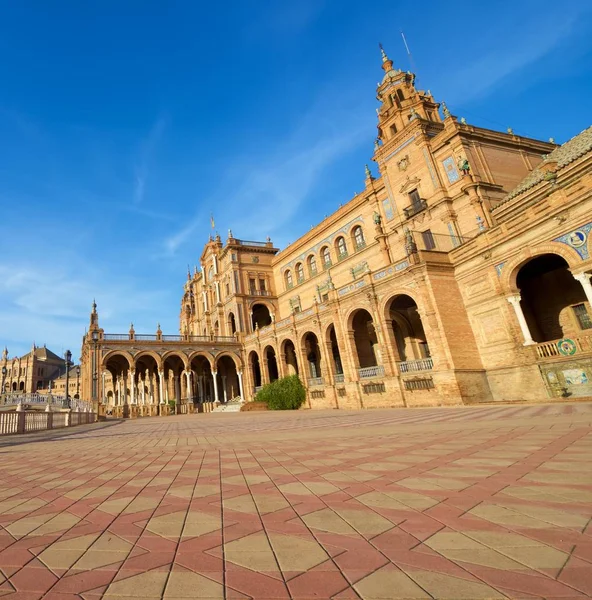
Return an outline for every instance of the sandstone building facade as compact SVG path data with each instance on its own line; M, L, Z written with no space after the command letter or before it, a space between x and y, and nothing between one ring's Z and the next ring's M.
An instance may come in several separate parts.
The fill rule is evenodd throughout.
M107 334L100 327L95 306L82 350L83 398L93 398L98 404L128 408L129 414L153 414L172 399L180 406L211 400L251 399L260 386L285 374L298 373L307 388L307 404L310 408L438 405L486 401L592 395L592 300L590 242L592 203L592 127L562 146L474 126L456 118L428 92L416 89L414 74L397 70L383 52L383 78L378 87L378 131L373 158L379 170L375 177L366 166L365 190L281 252L270 243L216 236L207 242L200 258L200 268L187 275L181 303L179 335L166 336L159 329L155 335Z

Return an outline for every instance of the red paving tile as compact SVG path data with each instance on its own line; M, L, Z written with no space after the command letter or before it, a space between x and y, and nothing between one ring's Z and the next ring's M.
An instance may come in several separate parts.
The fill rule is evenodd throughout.
M378 571L429 572L451 580L490 586L492 592L526 600L592 597L592 479L586 466L592 451L592 404L442 408L348 412L330 411L285 413L209 414L146 419L79 429L50 442L47 433L18 438L19 461L4 461L0 467L0 569L8 580L0 583L2 598L62 600L100 600L112 581L161 572L167 576L172 567L225 585L227 599L266 598L332 598L344 600L360 597L351 585ZM515 543L529 548L521 560L536 563L536 568L504 558L504 539L512 556ZM78 559L98 568L87 570L75 568ZM226 548L241 548L240 553L227 558ZM8 452L14 438L3 438ZM255 572L257 564L273 570ZM95 538L104 531L114 534Z

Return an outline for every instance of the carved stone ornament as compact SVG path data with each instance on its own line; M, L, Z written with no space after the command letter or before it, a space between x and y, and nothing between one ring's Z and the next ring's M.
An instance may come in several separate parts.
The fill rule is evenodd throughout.
M406 171L410 163L410 160L408 155L406 155L403 157L396 163L399 170L400 171Z
M257 256L252 256L252 262L255 263L259 263L259 257Z

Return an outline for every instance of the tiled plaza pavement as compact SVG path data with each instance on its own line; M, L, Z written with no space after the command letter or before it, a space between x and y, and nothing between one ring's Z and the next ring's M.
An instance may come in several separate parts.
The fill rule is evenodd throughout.
M7 598L55 600L113 598L277 598L452 598L583 598L592 596L592 404L336 412L203 414L112 423L0 440L0 594Z

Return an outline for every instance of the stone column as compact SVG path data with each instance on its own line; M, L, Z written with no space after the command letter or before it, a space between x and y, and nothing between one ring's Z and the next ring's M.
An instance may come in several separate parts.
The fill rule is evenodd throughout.
M507 297L508 302L512 305L516 314L524 340L523 345L533 345L537 343L532 339L530 331L520 304L521 298L520 293L512 296Z
M160 404L164 404L164 372L162 371L158 371L159 383L159 402Z
M130 387L131 397L130 402L133 406L136 402L135 393L135 370L130 370Z
M187 402L189 403L193 403L192 382L192 373L189 369L189 371L185 371L186 380L187 398Z
M103 371L101 375L102 375L102 386L101 395L103 404L105 405L107 404L106 387L106 378L107 372Z
M116 376L117 382L117 400L116 405L122 405L121 390L121 378L119 375L117 378Z
M219 401L218 393L217 380L217 371L212 371L213 380L214 392L215 402Z
M227 396L227 378L224 374L222 377L223 392L224 402L226 403L228 399Z
M583 288L588 302L592 308L592 285L591 280L592 274L583 272L584 273L573 274L573 277L578 281L579 281Z
M243 402L247 400L246 399L244 395L243 385L243 381L242 377L243 373L242 371L237 371L239 386L240 395Z
M142 390L141 388L142 405L146 405L146 393L145 395L146 389L146 373L144 373L142 378L141 380Z

